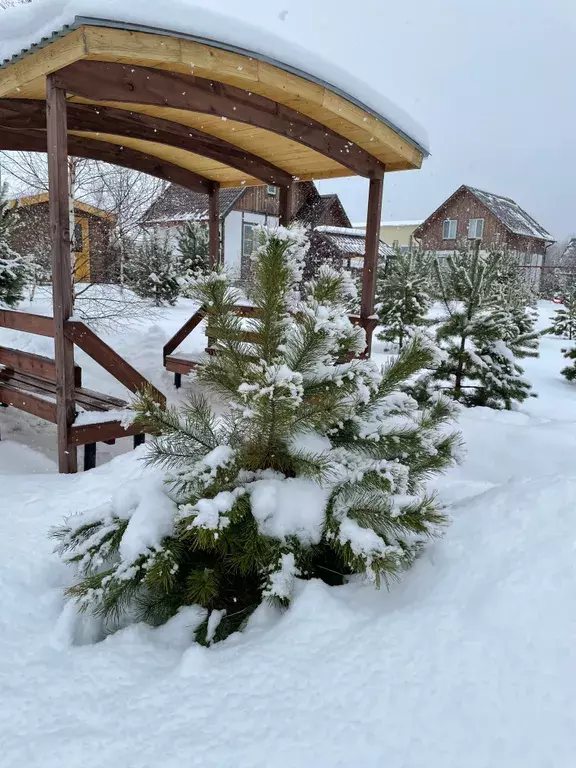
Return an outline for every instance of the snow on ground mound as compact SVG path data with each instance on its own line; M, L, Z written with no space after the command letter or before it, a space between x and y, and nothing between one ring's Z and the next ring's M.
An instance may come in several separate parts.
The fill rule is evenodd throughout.
M3 477L0 501L0 663L3 766L34 768L124 766L280 768L354 766L398 768L572 768L573 756L576 613L571 609L576 599L576 473L527 477L513 470L505 480L500 474L516 430L516 452L535 449L538 427L526 450L528 416L470 411L464 427L474 462L487 446L483 425L493 423L492 472L486 459L480 481L467 469L451 472L441 492L463 499L452 508L456 520L444 540L431 547L402 582L386 594L355 584L335 589L318 582L303 583L293 607L279 621L265 609L256 614L249 630L209 649L189 644L199 616L193 609L183 611L163 629L134 625L96 644L87 644L93 637L89 624L80 631L73 614L63 608L61 592L71 575L54 557L45 531L64 516L107 500L143 476L142 448L82 476ZM576 449L575 432L559 443L556 456ZM498 440L498 428L509 435L509 444ZM544 450L553 451L553 439Z
M326 30L318 30L317 46L314 51L305 49L296 40L280 37L271 30L264 14L257 20L262 26L246 22L236 14L226 15L187 0L165 0L161 3L144 0L136 3L132 0L35 0L30 4L20 5L2 12L0 24L0 62L41 41L66 25L72 25L76 18L90 18L122 23L147 26L156 29L189 35L209 43L213 41L266 57L285 65L310 80L311 76L340 90L352 100L363 105L392 126L403 132L410 140L427 151L428 143L426 132L416 121L384 95L349 72L348 66L344 68L321 57L317 52ZM378 69L378 78L382 78L382 70Z

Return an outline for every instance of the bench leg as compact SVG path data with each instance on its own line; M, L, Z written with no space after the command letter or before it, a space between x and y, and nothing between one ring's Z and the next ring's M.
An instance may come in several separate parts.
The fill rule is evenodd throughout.
M182 388L181 387L181 374L179 373L175 373L174 376L174 384L176 389Z
M96 443L89 443L84 446L84 472L95 468L96 464Z
M134 448L136 448L145 443L145 434L138 434L134 436Z

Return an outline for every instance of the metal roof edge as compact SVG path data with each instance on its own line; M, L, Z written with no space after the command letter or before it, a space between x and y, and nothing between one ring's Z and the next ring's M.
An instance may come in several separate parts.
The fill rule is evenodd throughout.
M311 74L255 51L201 36L141 24L137 24L93 17L76 16L71 24L65 25L59 30L54 31L50 37L44 38L10 58L0 63L0 70L46 46L60 38L84 25L106 27L129 31L177 37L256 59L264 62L328 89L371 115L386 125L411 145L421 152L424 157L428 157L431 153L392 122L359 100L337 87Z

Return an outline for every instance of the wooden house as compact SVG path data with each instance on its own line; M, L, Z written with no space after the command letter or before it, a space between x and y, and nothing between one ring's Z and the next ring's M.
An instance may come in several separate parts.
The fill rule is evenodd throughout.
M414 237L424 249L441 253L450 253L473 242L479 242L484 250L491 248L506 248L518 254L520 265L540 272L547 249L554 241L550 233L512 199L474 188L463 184L425 220L414 232Z
M120 273L120 262L118 253L114 247L112 234L116 223L113 214L83 202L74 201L74 228L72 240L72 249L74 260L74 278L76 282L108 283L118 282ZM11 233L11 246L16 252L45 260L48 270L50 263L50 238L49 197L46 193L33 196L16 198L10 202L9 206L18 220Z
M249 273L250 258L256 245L254 234L256 226L264 224L278 225L280 212L279 190L275 185L264 186L220 188L220 238L224 264L237 278L246 279ZM181 227L188 221L208 222L208 196L173 184L152 204L141 224L147 229L153 228L176 238ZM290 223L298 223L311 229L321 226L351 227L350 222L337 194L320 195L312 181L295 184L293 210Z
M310 259L306 266L305 278L311 276L320 263L329 263L336 267L341 267L360 274L364 266L364 258L366 246L364 229L320 225L315 228L311 235ZM380 239L378 246L378 259L380 264L385 264L388 258L393 257L395 250Z

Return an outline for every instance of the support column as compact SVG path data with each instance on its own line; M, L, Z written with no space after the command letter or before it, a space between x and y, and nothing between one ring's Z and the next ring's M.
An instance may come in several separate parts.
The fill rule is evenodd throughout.
M70 228L67 137L66 92L54 85L53 78L49 75L46 82L47 138L52 275L54 332L56 376L58 451L59 472L64 473L77 472L77 448L70 444L70 431L75 418L75 389L74 344L64 336L64 328L73 311L73 293Z
M209 194L209 214L208 218L209 234L209 264L211 269L219 265L221 261L220 244L220 196L219 198L220 185L215 181Z
M294 184L290 184L289 186L284 186L279 188L279 224L285 227L289 226L294 208Z
M361 318L366 319L374 313L376 281L379 251L379 242L382 202L383 196L383 177L370 179L365 244L365 254L362 281ZM367 343L366 356L370 355L371 349L372 333L367 333Z

